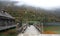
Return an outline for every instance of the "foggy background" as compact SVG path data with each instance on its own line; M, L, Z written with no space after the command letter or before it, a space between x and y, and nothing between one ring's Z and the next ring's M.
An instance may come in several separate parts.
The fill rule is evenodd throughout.
M17 14L16 13L23 12L23 11L20 11L20 10L24 10L30 12L30 11L34 13L35 10L35 13L40 13L40 15L44 14L45 17L47 15L48 18L52 17L58 20L60 20L60 7L59 7L60 5L55 5L55 2L58 2L57 4L60 3L58 2L59 0L55 0L55 1L53 0L50 1L49 5L47 4L44 5L43 3L38 3L39 0L38 0L34 2L34 0L32 2L30 0L28 1L28 0L0 0L0 10L4 8L5 10L7 10L12 16L16 17L16 16L21 17L22 17ZM16 16L11 13L11 12L14 12L15 14L16 14ZM44 3L47 2L48 3L49 1L46 0L45 2L43 1ZM31 4L30 3L28 3L30 1L31 2ZM53 3L54 3L54 6ZM35 2L37 2L35 3ZM33 5L35 5L33 6ZM15 13L15 12L17 12ZM27 2L26 1L27 1ZM33 2L33 3L32 2ZM51 6L51 7L50 7ZM9 11L8 10L9 10ZM19 11L19 12L18 11ZM20 14L21 14L21 13ZM24 14L24 13L23 13ZM53 16L54 16L54 17Z

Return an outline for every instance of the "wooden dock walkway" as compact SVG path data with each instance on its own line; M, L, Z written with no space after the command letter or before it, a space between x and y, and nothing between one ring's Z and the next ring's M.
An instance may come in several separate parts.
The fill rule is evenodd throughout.
M41 34L37 28L35 26L31 25L29 26L27 26L26 31L25 29L24 33L19 33L18 36L37 36Z

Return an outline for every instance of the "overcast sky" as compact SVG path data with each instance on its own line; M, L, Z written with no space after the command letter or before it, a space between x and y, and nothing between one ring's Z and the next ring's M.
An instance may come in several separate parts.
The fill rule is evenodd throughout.
M19 5L26 4L31 6L40 7L46 9L48 9L55 8L60 6L60 0L9 0L11 1L15 1L19 2L15 5ZM10 1L8 0L0 0L3 1Z

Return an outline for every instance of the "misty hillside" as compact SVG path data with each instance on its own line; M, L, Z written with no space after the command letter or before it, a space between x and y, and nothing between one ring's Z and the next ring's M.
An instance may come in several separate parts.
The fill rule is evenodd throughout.
M59 17L60 17L60 8L58 8L54 10L54 14Z
M8 3L4 2L4 3L0 1L0 5L1 3L0 8L1 9L5 9L6 11L7 12L12 15L12 16L16 18L16 21L24 20L25 21L31 21L29 20L39 21L44 22L42 21L51 22L60 22L60 15L59 17L60 13L60 10L56 10L52 11L45 10L38 7L29 6L25 5L18 6L14 5L16 2L9 2L11 3L7 2Z

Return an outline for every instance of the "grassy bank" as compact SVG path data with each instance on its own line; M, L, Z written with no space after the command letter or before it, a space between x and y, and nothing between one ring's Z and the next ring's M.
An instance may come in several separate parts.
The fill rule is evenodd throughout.
M53 32L53 34L56 33L56 34L60 34L60 26L44 26L43 30L45 31L43 32L47 32L48 35L49 32Z
M16 29L10 29L12 30L3 31L5 32L0 32L0 36L17 36Z

